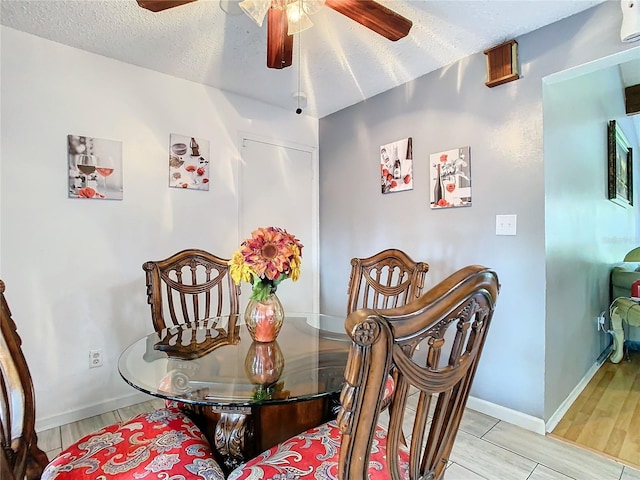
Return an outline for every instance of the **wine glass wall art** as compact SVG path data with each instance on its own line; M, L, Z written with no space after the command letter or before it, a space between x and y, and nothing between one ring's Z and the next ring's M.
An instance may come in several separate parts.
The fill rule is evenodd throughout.
M470 147L467 146L431 154L429 158L430 178L430 204L432 209L471 206L471 180L470 157Z
M118 200L123 200L122 159L122 142L77 135L67 135L68 151L68 194L70 198Z
M169 187L195 190L209 190L209 141L205 139L175 134L170 134L169 159Z
M410 137L398 141L380 146L381 193L385 194L413 189L413 169L412 146L412 138Z

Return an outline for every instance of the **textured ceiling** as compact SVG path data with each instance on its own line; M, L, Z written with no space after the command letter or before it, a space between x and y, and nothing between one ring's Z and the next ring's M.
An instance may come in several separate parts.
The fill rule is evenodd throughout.
M233 1L202 0L158 13L141 9L134 0L1 0L0 20L3 25L71 46L266 102L293 111L297 105L293 95L299 90L306 93L308 101L304 114L320 118L475 53L589 8L605 0L389 0L380 2L413 21L413 27L407 37L396 42L389 41L327 7L312 17L315 26L295 37L293 66L282 70L266 68L266 24L261 29L237 8Z

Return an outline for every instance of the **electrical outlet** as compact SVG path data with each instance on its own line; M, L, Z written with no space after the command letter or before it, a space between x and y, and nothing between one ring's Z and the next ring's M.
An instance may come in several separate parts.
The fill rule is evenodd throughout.
M90 350L89 353L89 367L92 368L101 367L103 364L103 353L102 349L98 349L96 350Z
M605 320L604 316L602 315L600 315L597 319L597 327L598 331L603 330L604 330Z

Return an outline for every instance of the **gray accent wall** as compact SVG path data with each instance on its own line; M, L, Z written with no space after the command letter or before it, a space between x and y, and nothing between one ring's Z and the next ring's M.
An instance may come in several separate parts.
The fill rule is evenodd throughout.
M585 377L608 342L595 328L595 316L609 304L605 293L610 265L620 260L628 250L640 243L637 221L638 211L637 181L635 209L623 209L606 200L604 169L606 158L606 119L622 115L618 96L613 104L608 95L573 115L563 114L575 102L588 102L602 80L611 88L616 79L579 80L583 97L564 95L575 88L559 80L543 95L544 78L559 72L627 50L640 56L638 45L622 43L619 38L621 15L618 1L606 3L517 39L519 44L521 79L490 89L486 87L486 58L481 52L320 120L320 224L321 312L345 314L350 257L370 255L388 247L400 248L416 260L428 261L427 288L467 264L483 264L497 270L502 287L494 321L471 394L478 399L547 421ZM472 207L430 210L429 154L464 146L471 147ZM380 191L379 146L409 136L413 138L414 190L383 195ZM495 215L517 214L517 236L495 236ZM559 107L548 107L544 102L560 96L564 103ZM588 126L567 127L568 121L587 122ZM592 166L575 169L587 160L595 162ZM555 153L548 151L556 144L562 144ZM558 176L567 177L567 188Z

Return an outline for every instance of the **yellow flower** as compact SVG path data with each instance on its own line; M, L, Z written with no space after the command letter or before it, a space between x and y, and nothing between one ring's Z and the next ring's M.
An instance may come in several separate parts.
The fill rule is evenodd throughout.
M290 268L291 272L290 273L290 277L294 282L297 281L300 275L300 263L294 260L292 260L290 264Z
M232 259L229 261L230 269L230 274L232 278L236 284L240 284L242 281L246 282L250 282L251 278L251 270L244 260L243 254L239 251L234 252Z
M300 275L300 264L301 266L300 250L297 244L293 244L291 248L293 254L290 261L290 277L294 282L297 281Z

